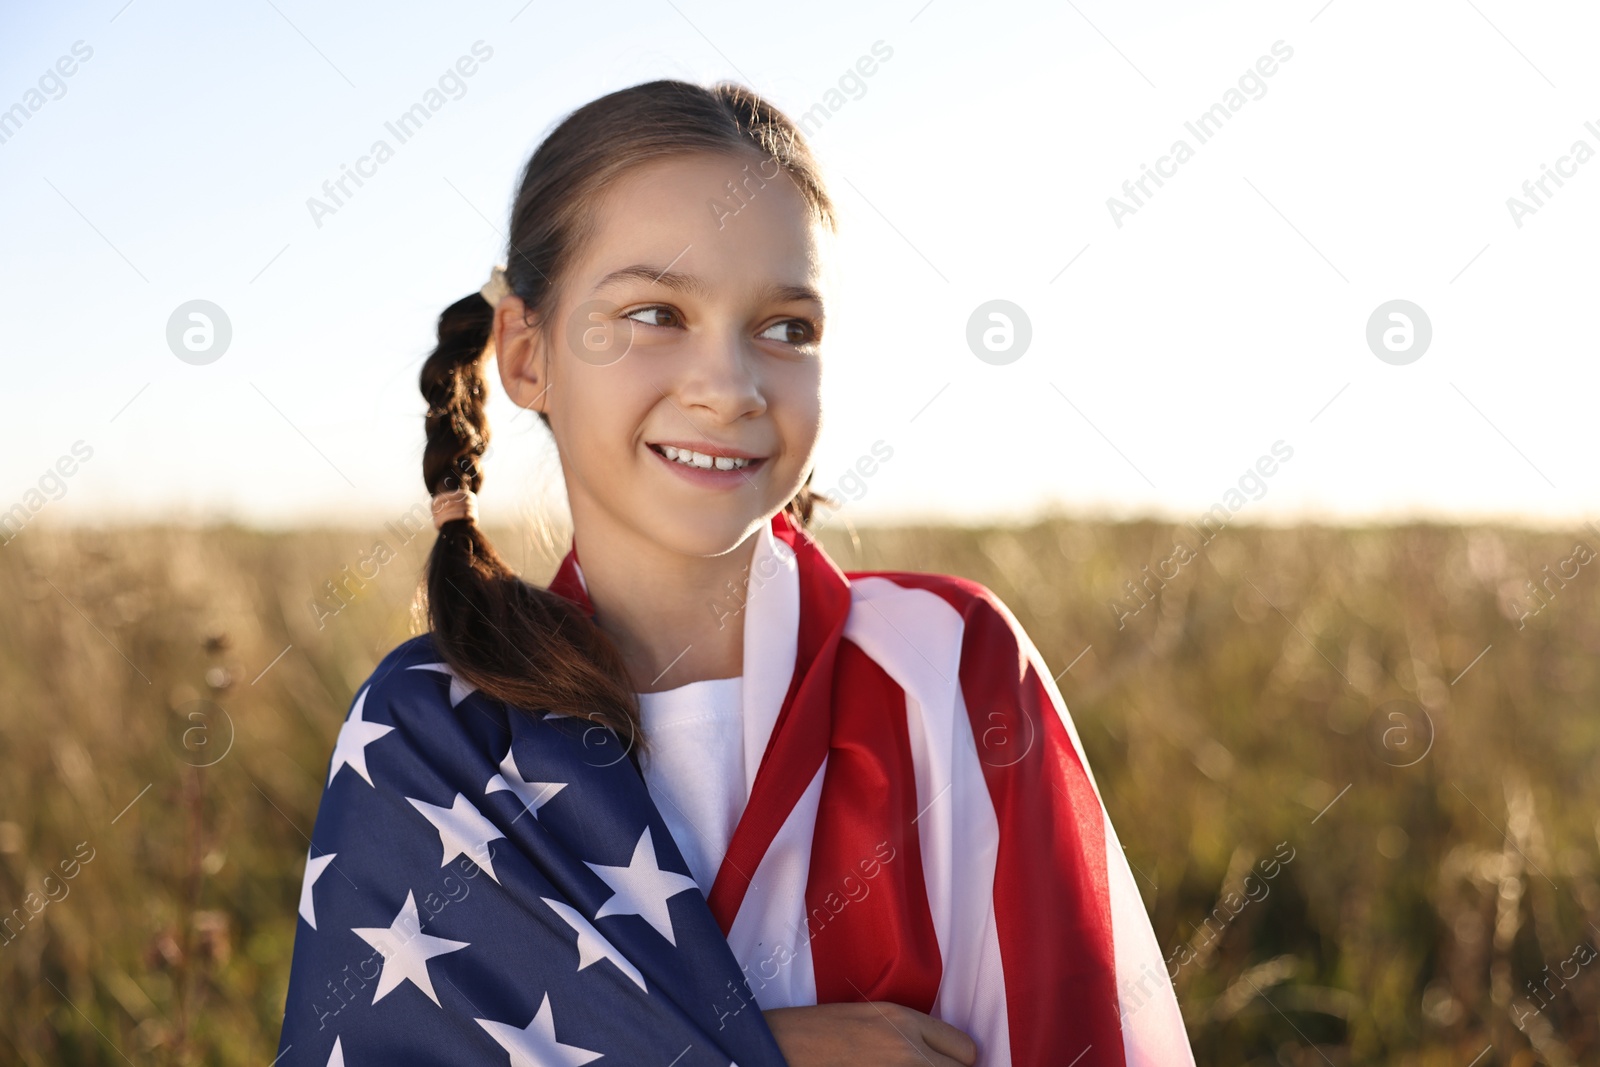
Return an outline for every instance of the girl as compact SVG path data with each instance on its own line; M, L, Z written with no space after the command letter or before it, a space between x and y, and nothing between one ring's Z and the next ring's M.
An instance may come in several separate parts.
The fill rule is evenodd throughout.
M821 349L832 277L833 208L801 132L770 104L741 86L658 81L615 92L572 112L532 154L512 210L507 262L482 289L445 309L421 382L428 404L424 474L439 530L425 582L431 630L394 649L358 691L336 744L308 858L280 1054L302 1063L712 1064L1165 1065L1193 1063L1181 1018L1148 918L1051 674L1009 610L986 588L955 576L839 570L805 531L816 505L837 506L808 489L821 418ZM544 422L559 452L573 519L573 543L548 589L524 582L501 559L474 520L487 434L481 361L491 347L509 397Z

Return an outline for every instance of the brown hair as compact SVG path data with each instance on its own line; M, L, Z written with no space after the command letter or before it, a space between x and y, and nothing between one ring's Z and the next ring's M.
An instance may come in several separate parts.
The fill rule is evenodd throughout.
M824 226L838 227L816 163L797 126L770 103L738 83L720 82L708 88L676 80L658 80L613 92L573 111L548 134L527 162L511 214L505 281L546 330L558 301L560 279L594 229L594 198L635 167L663 158L708 152L741 159L754 152L779 164ZM439 655L458 675L481 691L517 708L552 710L596 722L623 738L636 765L646 748L633 686L616 645L572 601L519 578L473 521L446 521L430 553L425 583L427 615ZM446 308L437 321L437 346L422 368L419 386L428 403L423 475L429 495L465 488L477 493L483 480L478 462L489 443L482 362L492 337L494 308L476 291ZM833 502L810 490L810 477L784 509L803 531L817 502Z

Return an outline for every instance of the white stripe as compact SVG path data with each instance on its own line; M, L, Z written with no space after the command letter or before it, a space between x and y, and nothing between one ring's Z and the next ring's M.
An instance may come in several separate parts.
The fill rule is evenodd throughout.
M809 933L805 923L805 898L813 836L827 758L781 826L756 869L727 938L761 1010L815 1004L817 999ZM770 522L760 530L752 556L743 607L744 639L743 690L745 793L747 799L792 678L797 654L800 601L798 568L794 550L772 533Z
M826 759L788 816L757 867L727 939L761 1010L817 1004L815 973L808 931L805 925L805 899L814 828L827 763Z
M844 633L905 690L907 723L916 776L918 837L929 904L942 958L942 978L932 1015L966 1031L978 1043L980 1061L990 1067L1009 1067L1011 1059L1004 978L992 899L999 831L958 678L964 624L959 614L939 594L899 585L886 578L866 577L852 581L852 608Z
M743 685L745 796L749 798L759 766L788 689L796 662L800 608L798 565L794 549L773 534L770 523L761 528L752 558L745 597Z

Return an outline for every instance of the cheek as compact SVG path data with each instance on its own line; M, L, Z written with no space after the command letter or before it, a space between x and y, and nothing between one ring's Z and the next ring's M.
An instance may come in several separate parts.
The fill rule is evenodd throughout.
M635 440L654 402L660 402L660 393L637 372L643 368L626 366L632 354L607 367L571 366L550 393L554 435L564 463L612 465L640 446Z
M776 396L772 406L791 460L803 463L808 460L820 435L823 414L820 393L820 367L802 368L791 378L779 383L781 394Z

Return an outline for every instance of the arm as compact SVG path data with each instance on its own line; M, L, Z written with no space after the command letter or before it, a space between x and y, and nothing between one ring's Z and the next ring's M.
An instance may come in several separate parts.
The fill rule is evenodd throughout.
M978 1049L970 1036L955 1027L907 1007L889 1002L865 1002L770 1009L763 1013L790 1067L851 1067L867 1063L877 1067L975 1067Z

